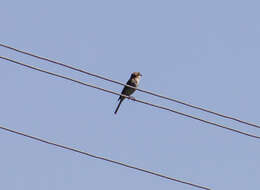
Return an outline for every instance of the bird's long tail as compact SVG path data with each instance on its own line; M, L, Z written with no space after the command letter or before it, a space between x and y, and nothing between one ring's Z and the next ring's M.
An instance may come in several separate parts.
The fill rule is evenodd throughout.
M121 104L124 99L122 98L121 98L119 103L114 113L115 114L116 114Z

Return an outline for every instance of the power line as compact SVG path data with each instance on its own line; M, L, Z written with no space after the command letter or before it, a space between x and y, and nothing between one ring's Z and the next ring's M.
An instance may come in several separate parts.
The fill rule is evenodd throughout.
M229 116L219 113L212 111L208 109L197 106L175 99L168 97L155 93L149 91L136 88L136 90L161 98L171 101L196 109L212 114L217 116L235 121L241 123L257 128L260 128L260 126L256 124L251 123L234 117ZM10 49L17 52L31 56L36 58L39 59L53 63L70 69L76 71L104 80L121 85L131 87L131 86L125 84L108 78L95 74L88 72L84 70L73 67L47 58L43 57L24 51L0 43L0 47L1 46L5 48Z
M63 145L59 144L43 139L36 137L20 132L6 128L2 126L0 126L0 129L13 133L19 135L32 139L38 141L51 145L64 149L78 153L91 157L97 159L109 162L115 164L119 165L136 170L143 172L159 177L173 181L184 184L199 188L207 190L211 190L207 187L206 187L198 185L188 182L174 178L168 176L155 172L133 166L117 161L116 161L103 157L92 154L76 149Z
M224 129L237 133L248 136L253 138L260 139L260 136L258 136L244 132L234 129L230 128L226 126L222 125L196 117L191 115L176 111L172 109L158 105L143 101L141 100L135 99L132 101L134 101L148 105L154 107L161 109L162 109L181 115L198 121L216 126L220 128ZM120 96L120 95L125 97L128 98L130 98L128 96L109 90L96 86L86 83L80 81L64 76L54 73L47 71L28 65L25 64L8 58L0 56L0 58L13 63L29 68L35 70L54 76L68 80L76 83L90 87L103 91L116 95Z

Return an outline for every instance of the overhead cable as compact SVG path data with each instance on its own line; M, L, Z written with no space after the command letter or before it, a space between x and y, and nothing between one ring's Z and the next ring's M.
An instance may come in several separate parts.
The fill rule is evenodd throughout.
M146 173L159 177L169 180L184 184L199 188L201 189L210 190L208 187L203 186L188 182L174 178L168 176L155 172L144 169L117 161L112 160L104 157L99 156L86 152L73 148L63 145L52 142L44 139L33 136L20 132L6 128L7 127L0 126L0 129L25 137L38 141L54 146L71 151L81 154L97 159L115 164L125 167L129 168Z
M147 102L141 100L129 98L130 97L123 94L122 94L109 90L93 85L83 82L77 80L61 75L47 71L28 65L21 62L16 61L5 57L0 56L1 59L17 64L22 66L45 73L50 75L68 80L79 84L87 86L93 88L110 93L116 95L125 97L130 99L130 100L145 104L150 106L165 110L184 116L201 122L205 123L224 129L228 130L232 132L237 133L248 136L253 138L260 139L260 136L258 136L244 132L228 127L223 125L206 120L187 114L165 107Z
M140 88L135 88L136 90L164 99L171 101L196 109L212 114L217 116L235 121L241 123L257 128L260 128L260 126L256 124L245 121L242 120L234 117L229 116L219 113L212 111L208 109L197 106L172 98L168 97L152 92L146 90L138 89ZM34 57L38 59L39 59L53 63L60 66L65 67L69 69L83 73L94 77L104 80L121 85L131 87L131 86L125 84L99 75L74 67L70 66L60 62L56 61L40 56L21 50L18 49L7 45L3 44L0 43L0 46L20 53Z

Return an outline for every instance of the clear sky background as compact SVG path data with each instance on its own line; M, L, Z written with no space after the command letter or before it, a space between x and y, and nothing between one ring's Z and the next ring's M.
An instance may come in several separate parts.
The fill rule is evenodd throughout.
M0 42L45 57L123 82L127 81L132 71L140 71L143 75L139 88L151 91L255 123L260 124L259 112L260 28L260 2L251 0L246 1L232 0L207 1L203 0L165 1L138 0L126 1L115 0L105 1L13 1L2 1L0 10L1 22ZM161 173L172 177L219 190L228 189L258 189L260 184L259 162L260 158L260 140L241 135L162 110L128 100L123 102L117 115L113 113L117 104L117 96L103 92L44 74L1 60L0 69L1 92L0 107L0 124L6 127L85 151L94 154ZM1 189L21 190L72 189L151 189L173 189L184 190L197 189L192 187L153 176L31 140L0 130L1 167ZM1 55L54 72L62 74L121 93L122 86L103 81L99 79L65 69L0 47ZM135 98L158 104L253 134L260 135L260 130L211 115L136 91Z

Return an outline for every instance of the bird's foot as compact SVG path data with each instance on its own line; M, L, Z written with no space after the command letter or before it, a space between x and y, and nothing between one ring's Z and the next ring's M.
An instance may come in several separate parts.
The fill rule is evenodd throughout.
M132 96L128 96L128 99L135 101L136 99Z

